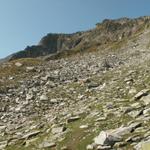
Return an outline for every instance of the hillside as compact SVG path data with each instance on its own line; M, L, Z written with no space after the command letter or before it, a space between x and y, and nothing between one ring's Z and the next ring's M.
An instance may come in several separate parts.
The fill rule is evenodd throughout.
M9 150L89 150L150 150L150 75L150 17L141 17L136 19L123 18L115 20L105 20L101 23L97 24L95 29L84 32L79 32L72 34L49 34L41 39L38 45L28 47L24 50L10 56L8 60L0 65L0 149Z

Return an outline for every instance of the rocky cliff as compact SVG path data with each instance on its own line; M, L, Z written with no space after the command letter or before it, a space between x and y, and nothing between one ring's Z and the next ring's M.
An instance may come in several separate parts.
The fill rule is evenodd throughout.
M63 51L67 51L67 53L72 52L72 51L77 53L80 52L84 52L88 50L97 50L100 46L102 47L106 47L109 43L120 41L124 39L132 36L141 31L145 28L149 26L150 18L150 17L139 17L141 18L133 19L123 18L116 20L111 20L107 19L105 20L101 23L97 23L95 28L91 30L84 32L79 32L72 34L49 34L44 37L40 40L39 44L34 46L29 46L24 50L11 55L10 60L12 60L20 58L32 58L36 57L45 56L49 54L55 54L59 53L59 56Z

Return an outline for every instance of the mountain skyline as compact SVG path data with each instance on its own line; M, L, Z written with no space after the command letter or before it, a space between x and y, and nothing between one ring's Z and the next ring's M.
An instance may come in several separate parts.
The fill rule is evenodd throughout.
M127 17L134 18L138 16L144 16L150 15L149 8L150 3L146 0L138 1L133 0L132 2L128 0L124 2L120 2L119 0L114 0L110 1L106 0L98 1L100 0L95 0L94 2L90 0L75 1L71 0L64 0L63 2L59 0L45 0L44 3L40 0L39 1L33 0L29 1L22 1L16 0L12 1L6 0L0 2L0 16L1 20L0 37L0 58L6 57L8 55L23 49L29 45L29 46L37 44L43 36L44 36L48 33L72 33L80 31L84 31L94 27L96 23L98 23L107 18L110 19L114 19L123 17Z

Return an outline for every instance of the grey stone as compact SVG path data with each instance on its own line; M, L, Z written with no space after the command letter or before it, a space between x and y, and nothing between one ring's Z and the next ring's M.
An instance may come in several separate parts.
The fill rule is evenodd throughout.
M92 145L87 145L86 149L89 150L94 150L94 146L91 144Z
M43 142L43 143L39 145L39 148L52 148L56 147L56 143L51 143L47 141Z
M76 121L80 119L80 116L72 116L74 117L70 117L67 121L68 123Z
M101 121L105 121L107 117L103 116L105 117L100 117L96 119L97 122Z
M111 146L115 144L117 142L119 142L123 139L119 136L114 134L111 134L105 131L101 131L99 135L95 138L94 139L95 144L100 145L104 145Z
M51 98L50 103L55 104L59 103L58 102L58 100L56 99L52 99Z
M15 66L20 67L24 64L21 64L23 63L17 62L16 61Z
M90 126L86 125L82 125L81 124L80 129L86 129Z
M131 88L129 91L129 94L133 94L137 93L137 90L135 88Z
M4 150L6 147L8 143L8 141L3 141L1 142L0 143L0 150Z
M137 128L141 126L143 124L139 123L133 123L129 125L130 126L122 127L118 128L111 131L111 135L112 134L120 136L123 136L128 134L135 130Z
M22 139L29 139L29 138L37 136L37 135L42 132L38 131L32 131L34 132L30 132L24 135L23 135Z
M55 127L57 128L52 128L52 131L50 131L54 134L58 134L64 132L66 129L66 127Z
M96 149L97 150L112 150L111 146L106 146L98 145Z
M134 145L135 150L150 150L150 140L146 141L143 141L141 142L135 146Z
M33 95L31 94L27 94L26 96L26 100L31 100L33 97Z
M6 131L4 130L8 127L4 126L0 126L0 133L4 131Z
M144 115L149 114L150 114L150 108L148 108L144 110L143 113Z
M143 114L143 110L134 110L136 111L132 111L127 114L134 118L139 116L139 115Z
M147 96L150 90L149 89L146 89L142 90L134 96L135 101L136 100L139 99L144 96Z
M48 99L49 98L45 95L41 95L40 98L41 101L47 101Z
M114 147L117 148L123 147L127 145L127 142L118 142L116 143L115 143Z
M27 69L25 70L30 71L35 71L35 67L33 66L29 66L25 68Z

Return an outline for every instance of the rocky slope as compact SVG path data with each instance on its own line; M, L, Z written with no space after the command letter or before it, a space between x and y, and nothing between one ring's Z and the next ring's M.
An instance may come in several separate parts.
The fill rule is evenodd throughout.
M59 54L55 60L48 60L52 57L47 58L46 61L40 58L27 58L17 59L3 63L0 67L0 149L9 150L42 150L46 149L59 150L120 150L150 150L150 144L150 90L150 38L149 17L146 17L138 19L132 20L124 18L115 21L105 20L102 24L98 24L94 30L83 33L89 41L84 45L89 53L81 53L68 57ZM100 32L96 33L100 28L104 27L105 23L110 36ZM95 50L89 52L88 47L95 49L95 44L93 44L96 40L103 43L97 45ZM101 37L109 36L108 43L104 44L106 38L102 41ZM43 48L43 42L43 38L38 46ZM45 49L51 46L45 42ZM128 22L132 22L130 27ZM121 34L122 38L117 36ZM85 42L81 40L80 44ZM108 21L111 25L110 29ZM112 24L115 24L113 28ZM92 34L93 38L90 38Z

